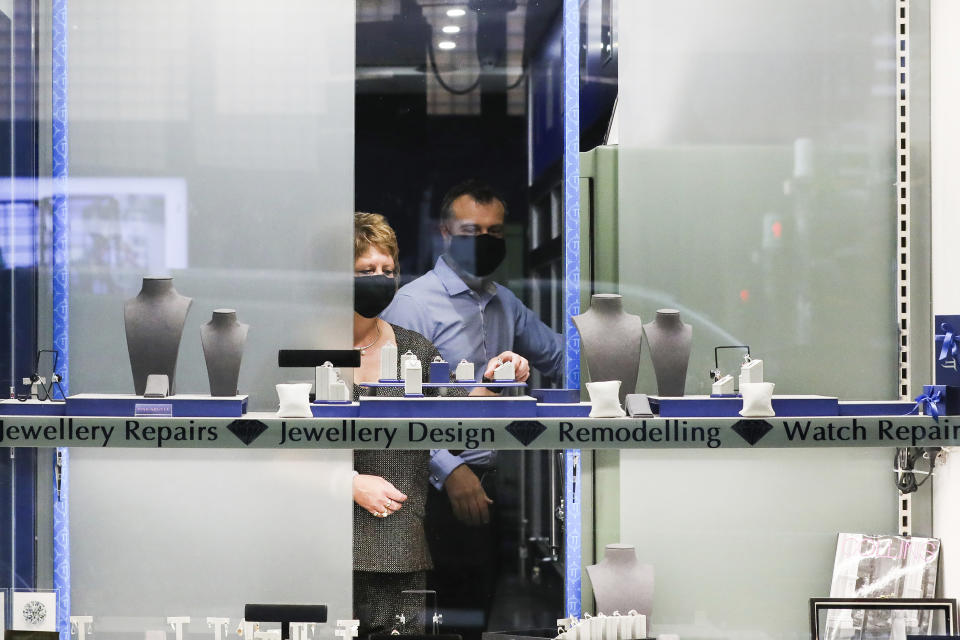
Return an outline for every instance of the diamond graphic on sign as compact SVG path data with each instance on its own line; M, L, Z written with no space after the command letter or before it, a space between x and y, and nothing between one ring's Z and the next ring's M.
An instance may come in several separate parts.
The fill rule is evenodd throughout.
M732 426L733 430L752 446L753 446L774 428L767 422L763 420L740 420Z
M268 428L265 424L257 420L242 419L236 420L227 425L227 429L233 433L238 439L248 446L260 436Z
M506 431L513 436L525 446L528 446L542 434L547 429L544 425L536 421L515 421L506 426Z

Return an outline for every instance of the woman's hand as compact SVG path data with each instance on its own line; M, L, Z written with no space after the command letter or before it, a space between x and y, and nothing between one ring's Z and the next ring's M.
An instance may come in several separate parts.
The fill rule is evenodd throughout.
M353 477L353 498L356 503L376 517L386 517L400 509L407 496L395 488L395 486L381 476L359 474Z

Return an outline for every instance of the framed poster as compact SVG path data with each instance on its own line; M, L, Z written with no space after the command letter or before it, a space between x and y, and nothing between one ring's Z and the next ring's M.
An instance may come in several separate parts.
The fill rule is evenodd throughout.
M11 599L11 630L38 631L56 631L57 595L55 591L13 591Z

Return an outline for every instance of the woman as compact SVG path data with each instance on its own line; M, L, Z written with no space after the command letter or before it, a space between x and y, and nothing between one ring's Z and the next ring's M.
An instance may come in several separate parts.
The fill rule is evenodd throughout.
M360 622L360 634L389 632L401 626L397 616L402 615L407 622L403 627L404 632L423 632L422 597L402 597L401 591L425 589L425 572L433 567L422 525L428 488L429 451L355 450L354 457L353 499L355 504L353 524L354 614ZM391 342L397 345L398 353L413 352L422 363L425 382L433 358L440 352L421 335L383 321L377 316L388 306L396 291L398 246L395 233L381 214L355 213L355 288L354 347L361 349L361 364L355 375L355 382L377 381L380 377L380 348ZM403 388L381 388L377 395L403 395ZM361 387L354 385L354 401L360 394Z

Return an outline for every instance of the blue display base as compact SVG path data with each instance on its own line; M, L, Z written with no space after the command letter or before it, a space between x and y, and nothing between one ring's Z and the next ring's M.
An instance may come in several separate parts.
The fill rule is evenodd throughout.
M247 412L248 396L220 397L180 394L164 398L148 398L132 395L78 394L67 398L66 405L66 415L77 416L134 417L136 405L149 405L157 407L169 406L172 411L172 417L241 417Z
M580 404L581 393L579 389L533 389L528 393L540 403L561 404L561 403L576 404Z
M311 404L311 411L313 416L319 418L354 418L359 416L359 403L352 402L350 403L315 403Z
M591 403L578 403L575 404L571 403L537 403L537 417L564 418L575 418L588 417L592 407Z
M909 414L917 404L912 401L839 401L839 416L901 416Z
M707 396L662 397L657 396L648 396L652 410L662 418L685 417L738 417L743 405L742 398L712 398ZM773 396L772 404L776 417L802 417L839 416L838 399L833 397L810 395L797 395L795 396Z
M361 397L359 405L359 417L400 418L418 417L423 418L533 418L537 416L537 406L534 398L526 396L513 397L440 398L419 398Z
M528 386L523 382L497 382L474 382L460 383L456 382L438 383L422 383L423 388L474 388L478 387L499 388L520 388ZM364 382L358 383L358 386L369 388L403 388L406 384L402 381L381 381L377 382Z
M16 400L2 400L0 403L0 415L31 415L54 416L61 416L65 415L66 404L62 402L58 402L30 400L23 402Z
M741 398L743 397L739 394L710 394L710 398Z

